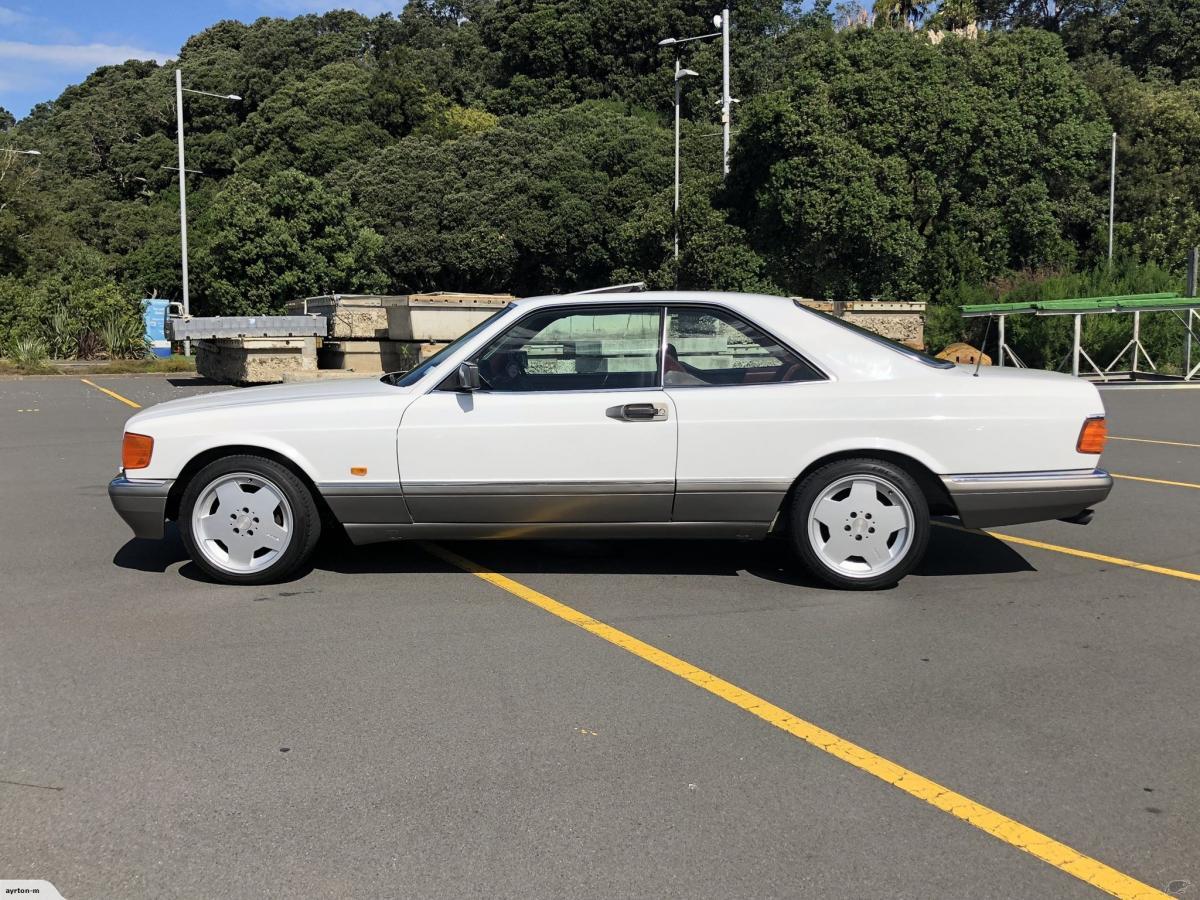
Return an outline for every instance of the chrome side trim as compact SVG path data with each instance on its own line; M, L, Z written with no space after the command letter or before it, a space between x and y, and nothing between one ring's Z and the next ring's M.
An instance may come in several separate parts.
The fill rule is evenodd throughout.
M143 480L129 479L122 473L108 484L108 495L115 510L131 529L137 538L160 539L164 536L166 508L170 491L173 480Z
M649 481L583 481L535 482L405 482L404 491L409 496L487 496L501 494L529 496L547 496L569 494L635 494L647 492L657 493L674 491L675 481L666 479Z
M686 479L677 481L677 490L682 493L693 492L734 492L757 491L785 491L790 488L793 479L783 478L744 478L740 479Z
M1113 478L1104 470L1096 469L1092 471L1083 470L984 474L966 474L942 476L942 480L965 526L974 528L1013 524L1071 517L1104 500L1112 490Z
M339 523L353 522L372 524L399 523L412 523L412 518L400 484L389 484L352 482L320 483L318 489Z
M759 522L558 522L546 523L477 522L473 523L420 523L411 525L345 524L345 530L356 545L391 541L419 539L453 539L476 540L509 539L718 539L759 540L766 537L769 523Z

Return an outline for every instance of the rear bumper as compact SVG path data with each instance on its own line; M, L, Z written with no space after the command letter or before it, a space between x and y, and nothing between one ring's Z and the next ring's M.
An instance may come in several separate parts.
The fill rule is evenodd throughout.
M1049 472L942 476L942 480L965 526L973 528L1066 518L1073 516L1104 500L1111 491L1113 480L1107 472L1097 469L1091 472Z
M115 510L132 530L135 536L141 538L158 539L163 537L168 495L173 482L169 480L130 480L122 474L112 480L108 487L108 494Z

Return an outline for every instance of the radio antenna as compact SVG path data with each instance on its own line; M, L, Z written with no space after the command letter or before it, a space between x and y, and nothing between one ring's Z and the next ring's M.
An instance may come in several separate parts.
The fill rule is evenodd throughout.
M987 321L982 341L977 353L977 361L973 377L978 377L983 357L993 318L993 316L989 315Z

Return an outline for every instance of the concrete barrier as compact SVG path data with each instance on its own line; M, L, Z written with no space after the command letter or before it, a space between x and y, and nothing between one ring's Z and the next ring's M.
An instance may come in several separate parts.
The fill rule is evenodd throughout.
M265 384L282 382L286 373L315 372L317 368L317 337L271 338L242 337L202 340L195 343L197 373L216 382L241 385Z

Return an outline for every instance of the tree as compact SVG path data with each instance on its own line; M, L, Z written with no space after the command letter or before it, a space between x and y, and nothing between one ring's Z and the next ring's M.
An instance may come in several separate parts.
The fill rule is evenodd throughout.
M1125 0L1112 15L1094 14L1073 19L1063 36L1069 49L1075 57L1095 53L1115 57L1139 76L1162 75L1178 83L1200 75L1200 0Z
M281 169L294 168L311 175L324 175L341 163L363 156L388 143L390 130L371 116L379 113L383 100L372 90L376 76L363 65L351 62L338 62L326 65L305 78L295 80L264 101L247 119L244 128L249 141L238 153L238 161L246 172L261 176ZM412 128L406 117L412 110L398 100L391 100L386 107L385 124L401 130ZM396 89L419 93L422 88L417 84Z
M355 205L384 238L383 265L397 290L451 289L549 292L605 284L622 261L620 230L655 193L663 209L668 207L671 178L670 135L649 116L628 116L620 105L595 102L526 119L510 118L492 129L443 142L413 135L381 151L357 169L351 179ZM645 262L657 267L661 256Z
M920 34L860 30L791 45L793 78L789 89L754 99L745 105L733 176L725 196L779 285L810 296L931 299L963 280L978 282L1011 268L1072 264L1102 217L1102 201L1091 185L1108 126L1097 98L1070 67L1056 36L1030 31L934 46Z
M906 27L913 29L917 27L925 15L929 4L918 0L876 0L873 9L875 23L896 27Z
M318 180L292 169L272 175L264 185L236 175L226 184L198 222L203 241L196 249L196 295L192 308L202 314L246 315L282 312L287 301L313 295L337 292L372 292L382 290L386 284L378 265L381 243L378 234L360 224L351 212L349 194L331 191Z

